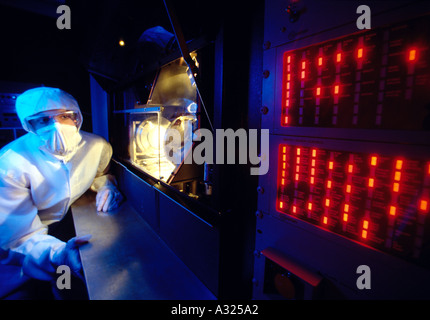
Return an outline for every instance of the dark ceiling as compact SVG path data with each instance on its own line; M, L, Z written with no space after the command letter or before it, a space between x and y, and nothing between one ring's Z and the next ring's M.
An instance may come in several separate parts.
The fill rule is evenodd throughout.
M173 32L163 0L25 0L0 0L0 83L15 83L58 87L67 91L77 98L84 112L90 113L90 99L88 69L117 80L127 79L129 75L135 73L137 61L145 61L149 64L162 57L162 53L149 46L138 45L138 39L145 30L160 25L172 34ZM182 0L171 0L184 34L186 40L190 41L203 36L210 37L216 34L223 8L220 1ZM59 30L56 25L57 18L61 15L56 13L58 5L67 4L71 11L71 30ZM119 46L119 39L125 40L125 47Z
M114 78L120 78L124 76L134 68L137 42L142 33L147 29L156 26L163 26L168 32L173 32L163 0L144 1L140 0L90 0L0 0L0 34L2 38L2 79L9 77L15 78L14 73L22 68L19 64L28 65L43 60L44 53L48 57L57 54L63 56L47 59L54 63L56 59L62 62L67 57L86 68L94 70ZM220 2L215 3L196 0L181 1L177 0L172 2L187 41L215 32L221 10ZM56 19L61 15L56 13L56 9L61 3L69 6L71 10L71 30L57 30L56 25ZM120 39L124 40L126 45L122 47L118 45Z

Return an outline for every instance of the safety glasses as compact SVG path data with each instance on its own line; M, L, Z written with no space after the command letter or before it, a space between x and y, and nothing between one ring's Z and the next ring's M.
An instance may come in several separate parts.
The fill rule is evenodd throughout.
M81 121L79 114L73 111L55 110L47 111L39 113L33 116L28 117L25 119L31 132L36 133L36 131L42 128L50 125L55 122L63 124L79 126Z

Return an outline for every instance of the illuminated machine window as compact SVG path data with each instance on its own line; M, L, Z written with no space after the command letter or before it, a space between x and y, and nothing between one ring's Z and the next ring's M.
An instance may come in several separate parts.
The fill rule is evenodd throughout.
M417 122L417 118L423 120L430 116L427 107L430 96L429 84L430 80L430 39L413 37L415 30L430 29L430 19L426 17L401 24L383 28L377 28L336 39L285 52L283 58L282 87L280 125L284 127L294 126L375 129L426 130L424 121Z
M276 208L281 215L286 214L308 222L330 231L381 250L408 258L419 258L426 240L430 235L430 162L402 157L392 157L376 154L358 153L303 146L292 145L281 143L278 150L278 170Z
M192 149L192 135L198 126L197 115L198 107L197 103L198 97L194 79L184 61L180 58L164 66L160 70L147 103L143 105L135 105L133 109L126 110L129 126L129 149L130 161L133 165L154 177L170 184Z

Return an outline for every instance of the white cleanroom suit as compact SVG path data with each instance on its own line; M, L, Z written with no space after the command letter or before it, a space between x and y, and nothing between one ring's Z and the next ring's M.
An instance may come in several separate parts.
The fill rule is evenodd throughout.
M5 296L30 278L49 280L55 275L56 267L61 264L67 264L69 246L64 242L47 234L47 230L49 225L62 219L74 201L89 189L101 194L109 193L111 201L111 209L117 205L120 194L117 189L114 177L108 174L112 151L110 144L99 136L79 130L82 116L75 99L60 89L42 87L29 90L18 97L16 104L17 113L24 127L29 133L8 144L0 151L0 298ZM71 110L77 113L77 130L64 130L56 124L45 130L43 136L34 131L27 120L32 116L52 110Z

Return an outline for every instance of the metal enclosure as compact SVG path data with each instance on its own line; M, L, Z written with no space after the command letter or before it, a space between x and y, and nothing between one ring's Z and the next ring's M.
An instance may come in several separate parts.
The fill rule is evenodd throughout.
M139 120L139 112L145 112L145 107L138 107L145 99L140 98L136 108L136 90L144 93L154 80L155 66L149 65L141 74L101 90L98 82L92 82L93 90L92 102L96 105L103 105L108 93L108 121L96 124L103 131L107 129L114 152L112 168L118 180L120 189L133 207L169 247L218 299L250 299L252 295L252 286L254 250L255 215L257 196L257 177L249 174L250 166L241 164L221 165L214 164L208 171L201 165L182 165L171 182L149 173L129 161L134 151L130 155L129 138L130 125ZM221 26L212 40L188 43L190 51L197 54L199 65L199 91L207 109L207 115L199 103L196 115L200 128L209 128L208 114L215 129L260 129L261 86L263 1L257 5L245 8L246 19L237 20L238 10L223 11L223 17L219 17ZM162 61L161 66L173 62L181 56L177 50ZM148 104L164 104L165 95L158 96L154 91L153 98ZM202 194L207 188L209 181L212 193ZM240 57L233 52L244 52ZM94 120L98 111L94 109ZM155 112L164 110L150 109ZM211 179L206 181L208 174Z
M259 178L260 193L258 199L253 298L258 299L402 299L429 298L430 262L428 247L430 236L430 142L429 125L430 45L429 4L424 1L374 1L367 5L371 11L371 29L358 30L357 24L359 1L315 1L309 0L287 1L267 0L265 6L262 105L265 111L262 116L262 128L270 129L270 168L268 174ZM371 282L364 289L360 281L363 268L369 269Z

